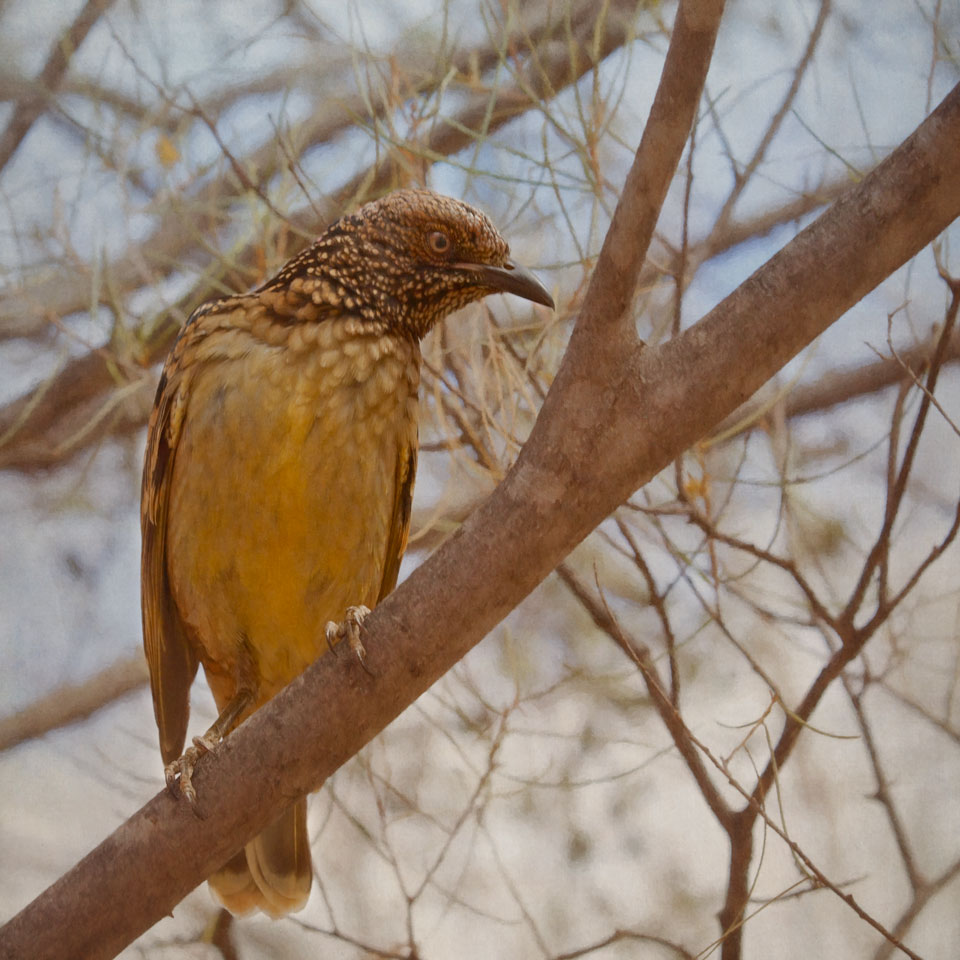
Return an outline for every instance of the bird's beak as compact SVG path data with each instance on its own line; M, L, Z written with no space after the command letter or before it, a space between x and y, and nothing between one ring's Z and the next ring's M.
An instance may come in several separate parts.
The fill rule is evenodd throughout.
M493 291L513 294L528 300L555 309L554 301L542 283L528 270L508 260L500 267L485 264L461 263L456 266L476 272L484 283Z

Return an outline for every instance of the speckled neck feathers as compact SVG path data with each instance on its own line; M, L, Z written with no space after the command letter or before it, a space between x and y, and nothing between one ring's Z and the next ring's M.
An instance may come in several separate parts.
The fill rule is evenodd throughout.
M352 313L372 324L419 339L449 313L492 292L490 287L471 265L504 266L508 259L509 247L485 215L461 201L420 190L402 190L363 206L357 212L337 220L312 244L253 294L285 320L319 320L329 311Z

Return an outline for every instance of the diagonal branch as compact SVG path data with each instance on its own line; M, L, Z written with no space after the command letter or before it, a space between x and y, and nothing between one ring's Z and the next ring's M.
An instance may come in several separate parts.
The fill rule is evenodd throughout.
M689 733L676 704L663 686L649 648L626 634L611 613L605 602L592 595L579 580L567 564L561 563L557 568L557 574L588 613L596 626L614 640L638 668L656 710L696 783L707 805L720 824L729 832L733 825L733 812L713 782L697 748L689 737Z
M742 170L735 170L735 183L718 216L712 234L723 233L728 227L735 206L747 185L751 182L752 176L763 161L770 146L793 104L821 37L831 6L831 0L821 0L818 15L809 37L802 57L794 69L790 86L780 106L772 118L753 155Z
M714 442L731 434L755 428L782 396L785 417L790 418L821 412L859 397L863 397L890 387L915 380L927 367L941 337L933 335L909 348L897 351L896 356L882 357L856 367L835 370L822 375L816 381L796 387L784 396L782 388L763 392L722 422L717 429ZM944 364L960 362L960 331L954 330L947 342L943 357Z

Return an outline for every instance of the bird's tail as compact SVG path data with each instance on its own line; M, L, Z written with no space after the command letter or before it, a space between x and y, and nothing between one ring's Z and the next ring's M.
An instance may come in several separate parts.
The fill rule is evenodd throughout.
M306 817L306 798L300 798L250 842L208 880L210 888L218 900L234 914L243 914L257 907L275 918L303 908L308 898L312 880L312 868Z

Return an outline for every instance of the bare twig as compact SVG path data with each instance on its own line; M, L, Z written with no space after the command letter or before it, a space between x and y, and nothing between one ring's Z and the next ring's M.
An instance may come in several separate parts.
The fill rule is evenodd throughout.
M27 740L41 736L54 730L82 720L109 703L145 685L148 678L145 659L139 655L120 661L80 684L71 684L59 688L27 707L0 720L0 752L13 747Z
M87 0L70 25L49 53L47 61L36 79L33 96L20 98L0 138L0 172L4 169L35 122L47 107L50 98L68 69L72 56L102 15L112 4L114 0Z
M791 109L804 77L818 45L831 8L831 0L821 0L817 18L809 36L807 44L799 62L793 70L791 83L781 105L774 114L752 156L743 168L735 170L733 188L727 198L717 218L711 235L724 233L728 228L734 207L759 166L763 161L769 147Z

